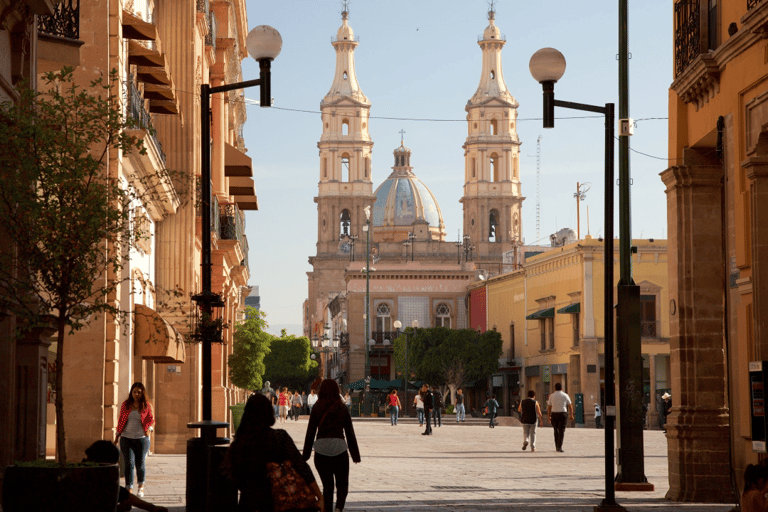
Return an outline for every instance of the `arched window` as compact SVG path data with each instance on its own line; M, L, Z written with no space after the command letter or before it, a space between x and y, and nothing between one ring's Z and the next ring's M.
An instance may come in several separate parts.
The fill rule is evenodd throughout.
M490 129L491 135L497 135L498 128L497 121L496 119L492 119L490 122Z
M491 210L489 217L489 227L488 240L492 242L500 241L500 237L498 237L498 220L499 216L497 210L493 209L495 210Z
M474 157L473 157L471 161L471 174L472 178L475 178L476 176L476 161Z
M346 178L344 181L350 182L350 158L348 154L344 153L341 157L342 169L342 179Z
M342 122L342 135L348 135L349 133L349 120L347 119L343 119Z
M492 176L492 180L495 182L500 182L501 180L500 171L501 173L500 157L495 153L490 154L490 161Z
M327 158L326 156L323 160L323 178L327 179L328 175L327 166Z
M391 331L391 323L390 308L389 304L385 303L381 303L377 306L376 313L376 331L383 332L387 332Z
M368 157L365 158L365 162L364 177L368 179L370 167L370 158Z
M451 328L450 307L445 303L439 303L435 311L435 327L442 327Z
M340 238L348 237L350 233L349 230L351 218L348 210L344 209L341 213L340 220Z

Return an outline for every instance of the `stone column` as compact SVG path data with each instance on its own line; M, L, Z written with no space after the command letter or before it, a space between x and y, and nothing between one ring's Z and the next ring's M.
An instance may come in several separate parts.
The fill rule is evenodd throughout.
M726 406L723 304L725 269L722 245L721 177L723 173L722 165L686 149L684 162L689 165L672 167L660 174L666 186L669 236L669 281L670 299L676 302L677 313L670 317L670 348L673 409L667 420L669 479L670 488L666 496L670 500L696 502L734 502L731 487L722 483L730 481L729 418Z
M649 368L650 396L648 408L647 423L649 430L659 430L659 423L658 404L656 398L656 391L657 387L656 376L656 354L649 354Z
M757 346L760 361L768 359L768 316L757 312L765 312L768 307L768 264L765 257L768 246L768 156L754 156L741 163L750 182L749 186L751 205L751 265L753 308L753 317L754 339Z

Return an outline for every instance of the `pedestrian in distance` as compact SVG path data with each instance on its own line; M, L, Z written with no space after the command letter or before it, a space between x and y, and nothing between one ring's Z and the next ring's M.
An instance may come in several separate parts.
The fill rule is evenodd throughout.
M303 450L304 461L308 460L314 447L314 463L323 485L323 495L325 510L329 511L333 510L334 484L336 491L336 511L343 511L349 489L349 460L350 454L354 463L359 463L361 458L350 414L340 396L339 387L335 380L327 379L320 384L318 400L309 419Z
M124 464L125 486L130 493L133 489L134 467L138 483L138 496L143 497L145 490L145 460L150 447L149 432L155 422L151 403L147 400L145 386L140 382L136 382L131 387L128 397L121 405L114 444L118 444L123 455Z
M302 414L309 414L309 412L307 398L306 392L302 391L301 395L302 407Z
M314 406L317 401L318 397L315 388L311 389L310 393L307 398L307 404L309 408L309 413L310 415Z
M602 412L599 404L595 402L594 407L595 405L595 420L596 428L600 429L601 427L602 429Z
M237 433L225 456L222 468L225 474L233 481L240 492L238 511L257 512L273 512L274 498L272 492L273 487L267 468L267 463L282 463L289 460L292 467L306 482L317 500L314 510L324 512L325 508L322 494L311 469L302 457L290 435L284 430L271 428L275 422L271 405L265 397L257 395L248 399ZM291 493L290 489L284 488L283 493Z
M564 435L568 418L574 420L574 412L572 403L570 398L566 393L562 391L562 383L555 383L555 392L550 395L547 404L548 418L553 427L555 444L557 452L564 452L562 447L564 439Z
M396 390L393 389L390 393L387 398L388 401L387 404L390 408L391 426L396 426L398 418L400 407L401 409L401 403Z
M542 419L542 415L539 404L535 399L535 391L529 390L527 394L527 398L520 402L518 409L520 416L523 429L524 442L521 450L525 450L530 442L531 452L536 452L536 431L537 425L541 427Z
M490 417L489 426L491 428L495 428L495 419L497 411L499 405L496 400L496 396L494 393L485 403L485 407L487 408L489 419Z
M434 406L432 416L433 422L435 427L441 427L441 410L443 406L443 402L442 395L434 384L432 387L433 402Z
M434 396L427 383L425 383L422 388L421 393L422 400L424 404L425 416L425 420L426 428L422 435L432 435L431 413L434 406Z
M414 406L415 406L420 427L423 426L424 420L424 403L420 393L415 395L414 400Z
M301 397L297 389L293 395L291 402L293 413L293 417L294 421L298 421L300 417L303 404Z
M119 460L120 452L118 448L112 443L106 440L98 440L85 450L86 457L83 462L89 462L103 464L117 464ZM157 506L144 500L132 494L124 487L120 485L116 512L121 512L130 511L133 507L152 512L168 512L167 507Z
M348 390L344 396L344 401L347 408L351 416L352 400L351 396Z
M661 425L664 432L666 433L666 428L667 418L671 412L672 406L672 402L671 395L666 391L662 396L662 408L660 418L662 425Z
M465 410L463 390L460 387L457 391L456 400L456 422L465 422Z
M289 393L287 387L283 387L278 397L280 423L287 421L288 411L290 407L290 398Z

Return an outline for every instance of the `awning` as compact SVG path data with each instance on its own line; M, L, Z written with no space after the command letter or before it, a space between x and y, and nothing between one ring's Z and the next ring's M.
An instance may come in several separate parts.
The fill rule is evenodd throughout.
M165 67L166 63L164 55L159 50L155 44L153 48L141 43L137 40L129 40L128 45L128 63L133 65L155 67Z
M160 100L150 100L149 105L149 112L154 113L160 114L175 115L179 114L178 104L174 101Z
M526 316L526 320L535 320L543 318L554 318L554 308L546 308L548 309L543 309L531 314Z
M127 39L150 40L154 40L157 38L156 25L143 21L143 20L127 10L122 10L122 17L123 37Z
M557 310L557 313L562 314L579 314L580 312L580 303L574 303Z
M240 210L258 210L258 198L254 195L234 195L234 201L238 206Z
M166 67L148 66L138 66L136 72L137 79L145 83L157 85L172 86L172 81L169 73Z
M134 312L134 352L136 356L159 363L183 363L185 359L185 350L183 336L154 310L141 304L136 304Z
M225 176L232 177L232 176L249 177L253 177L252 166L252 159L233 146L228 143L225 143Z
M236 176L229 178L229 189L228 193L235 196L242 195L255 195L255 186L253 178Z

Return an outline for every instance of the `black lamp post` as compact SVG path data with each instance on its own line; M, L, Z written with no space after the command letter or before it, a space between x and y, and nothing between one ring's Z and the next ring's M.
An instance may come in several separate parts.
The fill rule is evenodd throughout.
M211 390L211 344L220 341L220 331L214 327L220 322L213 315L214 307L223 307L224 303L221 296L212 291L211 230L211 176L210 95L255 86L260 86L260 106L271 107L271 62L281 52L282 40L280 34L272 27L262 25L253 29L247 36L246 44L250 55L260 63L260 78L253 80L213 87L206 83L201 85L201 190L202 244L201 250L202 268L202 292L192 297L201 311L200 333L202 340L202 421L189 423L188 428L201 429L201 442L188 444L188 467L191 458L204 468L208 467L207 447L217 444L216 434L218 429L229 427L227 422L212 421ZM208 478L198 470L187 473L187 496L188 510L215 510L217 500L210 489L206 497L206 488L211 489L216 486L207 486Z
M555 100L554 93L554 85L563 75L566 65L565 59L559 51L553 48L543 48L535 53L530 60L529 67L532 77L543 85L543 128L554 128L554 106L604 114L605 118L605 179L604 300L605 408L605 497L600 506L600 510L624 510L615 501L614 474L614 438L615 406L613 317L613 290L614 280L613 257L613 225L614 203L613 189L614 163L614 103L607 103L603 107Z
M365 312L365 368L366 390L366 402L364 405L364 414L370 414L370 395L368 387L370 380L370 359L369 355L370 325L370 244L371 205L364 207L366 218L366 225L362 227L366 233L366 269L365 267L366 281Z

